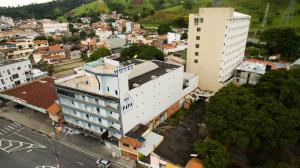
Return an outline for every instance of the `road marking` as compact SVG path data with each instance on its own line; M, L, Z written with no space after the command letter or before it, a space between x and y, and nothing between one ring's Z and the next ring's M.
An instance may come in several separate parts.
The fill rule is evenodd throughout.
M1 133L0 131L0 135L4 135Z
M2 130L0 130L4 133L8 133L6 131Z
M32 149L29 150L25 152L27 152L27 153L32 151Z
M9 127L11 129L15 129L15 128L9 125L6 127Z
M34 167L37 168L58 168L54 166L36 166L38 167Z
M76 163L82 166L84 166L84 164L82 162L76 161Z
M5 127L3 128L7 130L7 131L11 131L11 130Z
M21 124L15 122L13 123L19 126L21 126Z
M0 150L2 150L8 153L14 152L25 149L33 149L40 148L45 149L46 147L40 144L36 143L34 144L20 141L16 141L4 139L1 139L0 142Z
M14 124L10 124L11 126L16 128L19 127L19 126L13 123Z

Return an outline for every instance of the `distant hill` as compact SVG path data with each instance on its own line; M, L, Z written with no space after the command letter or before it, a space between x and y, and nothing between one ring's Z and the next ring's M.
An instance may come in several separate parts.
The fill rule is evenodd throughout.
M72 9L82 5L82 4L86 4L93 1L94 0L57 0L51 2L39 4L32 4L27 6L17 7L8 8L4 7L0 7L0 15L10 16L11 17L16 18L20 18L24 19L29 18L33 18L33 17L38 19L45 18L54 19L60 16L61 16L68 11Z
M236 11L251 15L252 17L251 22L252 20L251 28L254 29L258 28L258 29L262 28L261 23L267 6L267 2L270 1L270 8L268 18L268 26L276 26L285 25L293 27L300 29L300 0L294 0L295 5L290 6L290 0L222 0L221 6L226 7L233 7ZM155 14L146 17L139 20L140 23L153 25L154 24L166 23L173 24L177 20L182 19L187 20L188 14L190 13L197 12L199 7L211 7L211 0L199 0L192 4L192 8L185 8L184 1L180 1L184 3L182 4L167 8L156 11ZM290 17L288 17L288 11L289 7L294 7L289 9L293 9L294 13L290 12ZM185 0L186 2L191 0Z
M125 13L129 15L139 14L142 15L147 12L148 16L152 10L154 14L155 8L153 5L150 0L104 0L103 5L102 4L104 10L103 12L113 11L116 10L116 11ZM66 12L64 16L69 17L74 17L84 15L89 15L100 11L100 6L99 1L94 1L92 2L87 4L73 9L67 12Z

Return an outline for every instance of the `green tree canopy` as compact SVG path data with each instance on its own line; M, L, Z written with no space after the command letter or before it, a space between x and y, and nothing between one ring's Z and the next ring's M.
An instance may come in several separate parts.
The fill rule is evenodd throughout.
M296 68L289 71L280 70L267 72L260 80L257 85L252 87L244 86L239 87L231 84L223 88L212 97L211 96L205 116L205 121L213 137L220 141L243 149L250 148L267 150L284 149L298 142L300 135L299 128L300 130L300 91L299 68Z
M168 32L172 31L172 30L169 25L170 24L162 23L164 24L160 24L157 31L159 35L167 34Z
M108 56L112 53L106 48L99 48L95 50L90 56L87 60L89 62L97 60L102 57Z
M217 141L213 140L209 140L205 142L197 142L194 144L194 148L195 150L200 156L204 163L204 167L207 168L225 168L228 159L228 155L224 148L224 146Z
M164 55L163 52L156 48L157 47L146 45L133 45L128 48L126 48L122 51L121 55L121 59L122 61L126 61L132 59L133 59L136 55L138 59L152 60L153 59L162 60L164 59Z
M289 61L294 61L300 57L300 36L297 35L295 29L291 28L283 27L285 28L281 28L275 27L277 28L272 28L268 29L261 34L260 39L260 40L265 42L267 43L267 47L269 51L269 54L281 54L283 58Z

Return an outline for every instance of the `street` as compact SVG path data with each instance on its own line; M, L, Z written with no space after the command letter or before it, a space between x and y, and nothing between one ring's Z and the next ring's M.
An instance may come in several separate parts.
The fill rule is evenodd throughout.
M11 122L7 120L0 118L0 162L1 168L58 168L60 165L60 168L97 168L96 162L97 158L64 144L45 135L39 133L21 125L17 123ZM112 165L111 168L116 168L121 167L116 165Z

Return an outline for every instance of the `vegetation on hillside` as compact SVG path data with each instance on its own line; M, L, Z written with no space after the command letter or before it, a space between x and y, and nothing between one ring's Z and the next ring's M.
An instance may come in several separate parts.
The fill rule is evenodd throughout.
M270 8L268 17L267 22L267 27L282 25L284 25L299 28L300 30L300 1L296 0L294 15L292 13L289 18L290 19L286 19L288 15L288 9L290 2L289 0L236 0L223 0L221 6L226 7L233 7L236 11L244 13L252 16L251 23L251 28L262 28L261 24L263 19L267 4L270 1ZM174 0L173 2L179 2L172 4L177 6L171 6L167 8L162 8L161 10L157 10L154 15L153 15L140 19L140 22L144 24L153 24L168 23L177 26L176 21L179 19L187 21L188 14L197 12L200 7L209 7L212 5L210 0L188 1L190 0L183 1L179 1ZM155 0L159 1L162 6L169 6L164 4L165 2L169 4L169 0ZM183 4L186 2L189 2L193 5Z
M63 0L59 1L52 1L47 3L37 4L32 4L27 6L17 7L10 7L8 8L4 7L0 7L0 15L11 16L9 17L18 18L22 18L20 19L28 18L45 19L43 18L55 19L60 16L61 16L68 11L81 5L85 4L90 2L94 0Z

